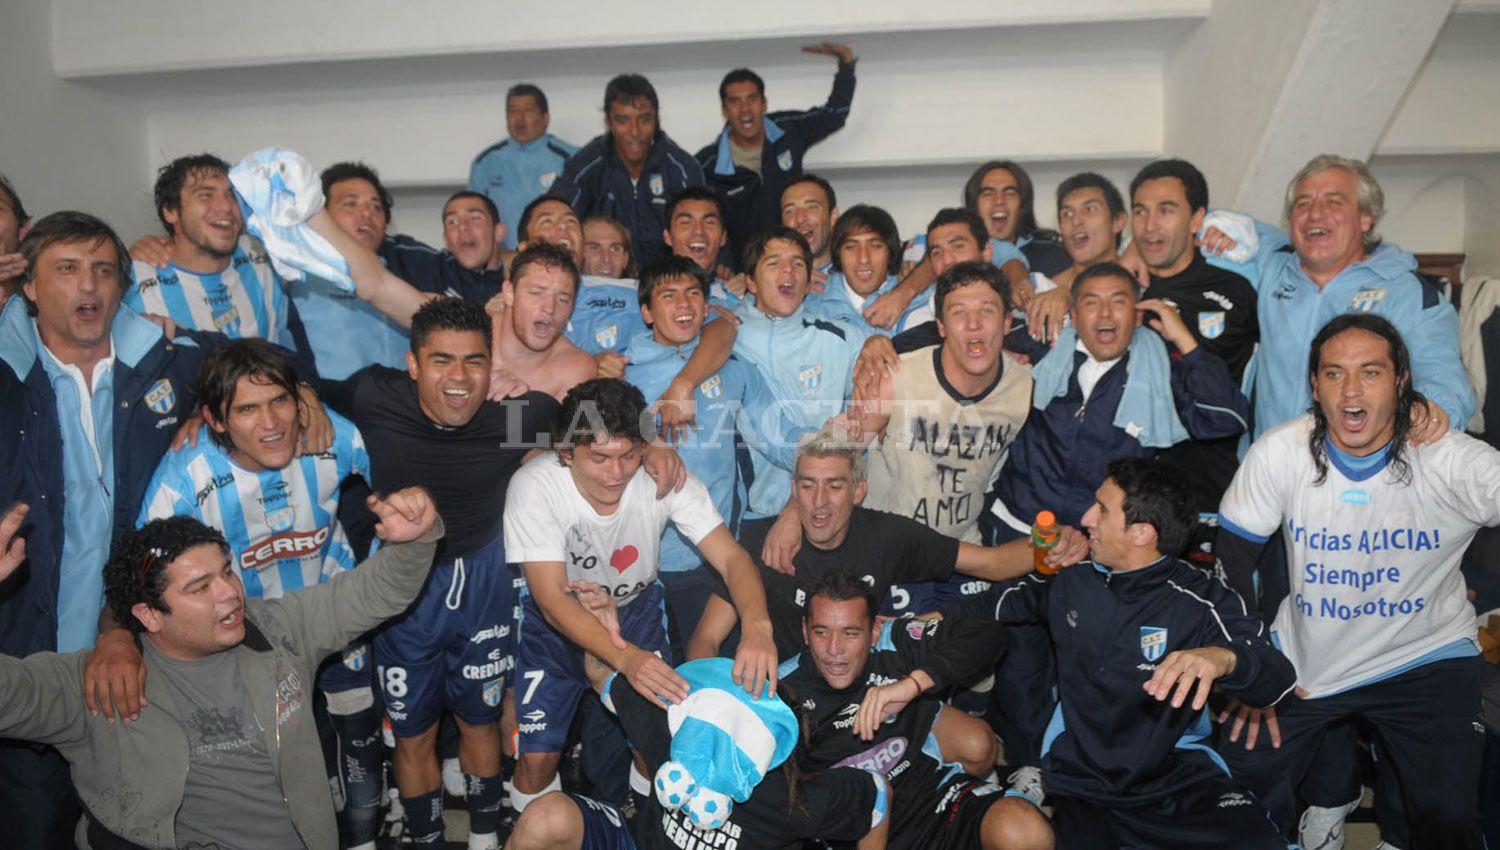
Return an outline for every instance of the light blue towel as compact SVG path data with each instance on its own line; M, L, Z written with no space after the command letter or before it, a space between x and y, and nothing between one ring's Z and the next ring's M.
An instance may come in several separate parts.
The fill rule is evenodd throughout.
M231 168L229 177L238 198L248 231L262 242L278 275L285 280L301 281L305 274L331 282L348 292L356 291L347 263L329 242L307 225L306 221L323 208L324 200L318 175L302 156L285 148L271 147L252 152Z
M1144 447L1165 448L1190 438L1176 411L1171 381L1171 364L1166 345L1155 332L1147 328L1137 328L1133 334L1126 363L1127 378L1113 424L1137 439ZM1033 406L1044 410L1051 400L1066 394L1074 368L1074 354L1077 347L1077 331L1072 327L1065 327L1060 333L1052 349L1032 370L1034 386Z

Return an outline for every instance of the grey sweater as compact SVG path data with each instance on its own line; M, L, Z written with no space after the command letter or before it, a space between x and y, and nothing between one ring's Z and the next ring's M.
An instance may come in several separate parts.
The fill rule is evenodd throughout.
M342 573L322 585L287 594L277 600L247 600L245 610L246 639L233 649L257 716L276 720L268 725L265 742L297 832L309 850L338 850L338 836L332 799L311 709L316 669L322 660L365 632L404 611L422 588L444 529L441 520L419 541L387 545L353 571ZM71 764L73 779L83 803L96 821L115 836L149 848L176 848L174 821L182 800L189 765L187 736L147 654L146 705L137 721L111 723L86 711L82 683L87 651L69 654L37 653L22 659L0 655L0 736L54 745Z

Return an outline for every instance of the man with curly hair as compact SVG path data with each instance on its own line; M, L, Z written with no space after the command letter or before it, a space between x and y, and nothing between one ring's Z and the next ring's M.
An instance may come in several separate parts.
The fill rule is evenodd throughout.
M118 724L86 711L81 690L87 650L68 654L38 653L23 659L0 655L0 736L54 745L67 758L87 814L92 847L140 846L169 848L183 846L337 848L340 840L311 708L313 673L324 658L407 607L424 584L443 527L430 496L419 487L368 500L385 546L359 569L275 600L247 599L223 536L185 516L155 520L123 539L105 569L105 595L111 612L138 640L148 668L146 706L134 722ZM0 524L0 572L18 558L11 538L19 525L14 508Z

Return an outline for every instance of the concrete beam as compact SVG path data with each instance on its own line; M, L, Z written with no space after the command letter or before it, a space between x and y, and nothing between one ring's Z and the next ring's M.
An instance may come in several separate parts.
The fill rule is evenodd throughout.
M1170 61L1166 84L1166 151L1199 161L1210 181L1214 202L1278 221L1287 180L1312 156L1326 152L1367 159L1375 149L1454 6L1454 0L1277 0L1218 0L1206 25Z

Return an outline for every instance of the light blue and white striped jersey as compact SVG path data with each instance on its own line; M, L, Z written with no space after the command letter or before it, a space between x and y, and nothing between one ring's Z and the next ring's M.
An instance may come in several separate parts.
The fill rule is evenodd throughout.
M297 456L286 468L252 473L231 460L229 452L213 441L206 423L199 431L197 446L166 454L148 486L137 524L172 515L192 516L223 533L231 549L231 558L250 598L278 598L286 592L320 584L337 573L354 568L356 561L337 516L340 483L353 474L370 480L369 460L361 434L350 421L328 410L336 434L332 446L324 454Z
M262 245L251 236L242 236L235 248L228 266L220 273L208 275L196 274L173 265L160 269L139 261L132 263L133 284L124 295L124 304L138 312L170 317L180 327L193 330L219 332L233 339L256 337L289 348L296 348L288 327L288 297Z

